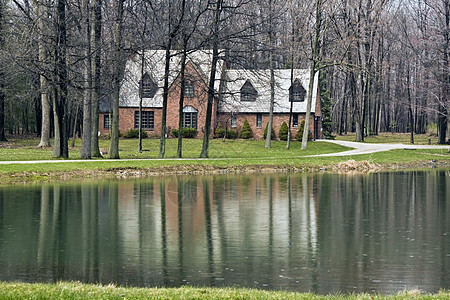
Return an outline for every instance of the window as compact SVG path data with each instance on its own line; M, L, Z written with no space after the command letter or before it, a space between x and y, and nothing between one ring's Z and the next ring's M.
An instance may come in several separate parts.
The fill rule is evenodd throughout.
M258 94L256 90L253 86L249 80L247 80L241 88L240 92L241 94L241 101L246 102L251 102L256 101L257 95Z
M194 97L194 85L192 81L185 81L184 90L184 96L187 97Z
M294 127L298 127L298 115L299 114L295 113L291 116L293 117L292 120L292 126Z
M111 128L112 126L112 119L110 114L105 114L104 117L104 128L107 129Z
M256 127L258 128L262 128L262 114L257 114L256 117Z
M147 73L145 73L142 79L141 84L141 88L142 98L153 98L157 90L157 86L156 84Z
M142 111L142 129L147 130L154 130L154 112L152 111ZM134 128L137 129L139 128L139 111L135 111L135 115Z
M231 119L231 126L232 128L236 128L237 126L236 120L236 116L233 116Z
M289 89L289 101L292 102L303 102L305 99L306 91L298 79L296 79L293 84Z
M194 107L190 106L185 106L183 109L183 128L193 128L197 129L197 117L198 113L196 109Z

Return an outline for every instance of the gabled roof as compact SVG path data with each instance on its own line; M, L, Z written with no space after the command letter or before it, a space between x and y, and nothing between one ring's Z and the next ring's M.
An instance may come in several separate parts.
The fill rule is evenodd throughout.
M158 88L153 98L143 98L143 107L156 107L161 108L163 100L164 75L165 65L165 50L147 50L145 53L144 73L148 73L150 77L154 80ZM140 98L139 91L139 87L141 78L141 54L136 54L127 61L123 80L120 92L120 107L138 107ZM192 65L193 67L208 86L211 67L212 57L212 50L199 50L188 54L186 62ZM169 87L180 74L181 55L176 55L179 51L171 51L169 82ZM223 60L219 59L217 66L215 88L218 92L221 75L223 71Z
M222 97L219 107L219 112L238 113L268 113L270 105L270 70L226 70L225 80ZM274 70L275 78L275 84L274 113L289 113L290 108L289 93L289 89L291 85L291 69L278 69ZM247 81L251 82L258 95L255 101L251 102L245 101L241 101L240 92L241 88ZM294 81L297 80L308 93L310 71L307 69L294 69ZM318 73L315 74L312 98L311 112L315 112L315 104L317 95ZM306 96L304 102L293 102L293 112L298 113L306 112L306 106L307 102Z

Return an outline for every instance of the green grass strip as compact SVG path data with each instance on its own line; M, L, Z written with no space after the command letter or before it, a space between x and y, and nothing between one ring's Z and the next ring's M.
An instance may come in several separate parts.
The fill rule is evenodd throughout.
M419 290L403 291L397 294L388 296L384 295L363 293L346 295L342 294L330 295L325 296L308 293L302 293L279 291L266 291L253 289L233 288L196 288L192 287L170 288L145 288L117 287L113 285L101 285L83 284L79 282L61 282L54 284L32 284L12 282L12 283L0 282L0 299L450 299L450 293L442 291L436 294L429 294L423 293Z

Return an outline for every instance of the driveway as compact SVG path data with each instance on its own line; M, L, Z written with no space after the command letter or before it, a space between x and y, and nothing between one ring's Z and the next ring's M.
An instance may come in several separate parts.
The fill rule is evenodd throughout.
M354 149L337 153L332 153L316 155L312 155L312 157L329 156L344 156L355 155L368 154L377 152L386 151L397 149L406 149L410 150L423 149L448 149L450 152L450 146L426 145L402 144L375 144L356 142L345 141L331 140L316 140L318 141L334 143L343 146L349 147Z

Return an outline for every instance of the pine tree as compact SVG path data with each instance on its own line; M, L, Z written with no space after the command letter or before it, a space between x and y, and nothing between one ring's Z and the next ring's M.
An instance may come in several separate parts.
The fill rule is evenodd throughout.
M283 122L279 130L279 131L278 135L280 140L285 141L287 141L288 133L289 130L287 125L286 122Z
M325 138L329 139L333 139L336 137L332 133L332 123L333 125L332 116L332 102L330 96L330 92L327 88L326 71L321 71L319 77L320 98L321 102L322 114L323 121L322 122L322 133Z
M248 139L253 137L253 133L251 128L247 120L245 120L240 134L240 138L244 139Z

